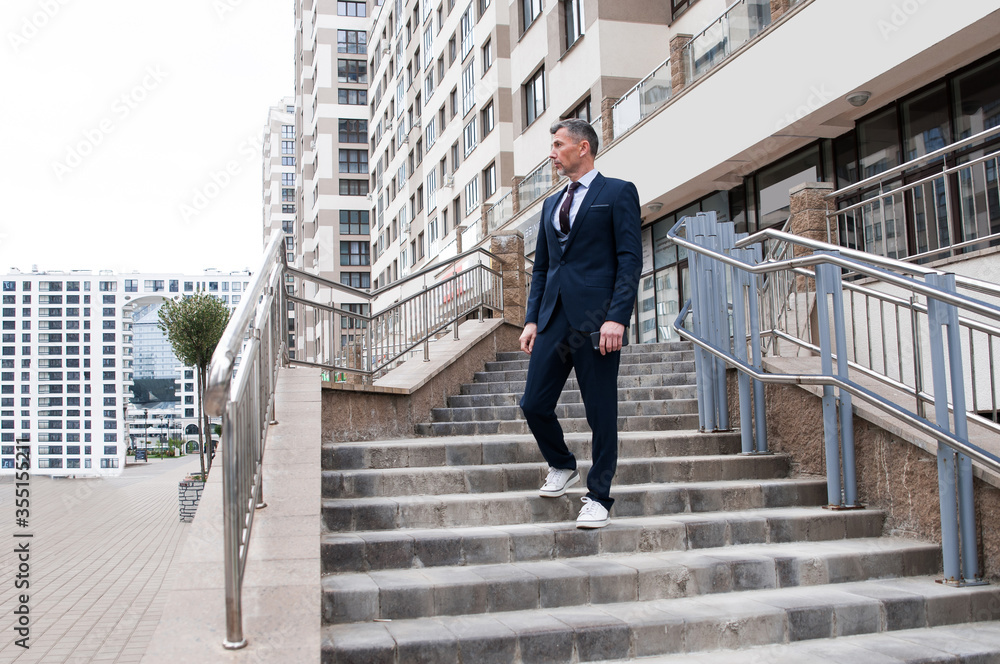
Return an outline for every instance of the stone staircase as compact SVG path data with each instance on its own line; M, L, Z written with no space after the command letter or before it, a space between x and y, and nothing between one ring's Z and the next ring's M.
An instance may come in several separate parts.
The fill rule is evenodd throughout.
M523 354L503 353L417 430L422 436L404 440L324 444L322 567L323 662L365 664L617 661L645 657L652 662L1000 661L1000 629L990 621L1000 615L1000 592L993 586L956 589L933 582L941 563L938 545L882 535L883 514L877 510L827 511L825 480L790 477L786 455L741 456L737 433L698 434L692 352L683 344L649 344L624 350L619 385L621 432L612 525L596 531L575 528L584 482L555 500L537 494L547 470L517 408L527 366ZM589 469L589 436L577 387L571 376L560 406L568 443L580 461L581 475Z

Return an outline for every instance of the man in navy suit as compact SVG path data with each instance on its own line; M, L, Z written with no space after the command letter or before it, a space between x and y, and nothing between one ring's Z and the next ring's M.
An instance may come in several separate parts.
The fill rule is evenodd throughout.
M530 355L527 383L520 404L528 424L550 469L539 495L556 498L580 480L576 460L565 444L563 432L554 411L571 368L575 370L592 433L592 466L587 478L588 491L576 525L581 528L599 528L608 524L611 505L610 486L617 466L617 380L624 335L632 315L641 267L640 210L637 189L631 182L604 177L593 168L599 140L592 126L582 119L568 119L552 125L552 151L549 155L558 170L569 178L570 185L547 199L543 205L524 329L520 339L521 349ZM593 348L591 333L600 331L599 350Z

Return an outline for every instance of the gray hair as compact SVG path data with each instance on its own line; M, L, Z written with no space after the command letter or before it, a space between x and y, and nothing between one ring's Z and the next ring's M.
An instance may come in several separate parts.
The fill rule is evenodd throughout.
M599 140L597 134L592 125L585 120L577 118L568 118L557 122L552 125L550 131L552 135L556 134L560 129L566 129L567 133L573 137L576 142L586 140L589 144L591 153L594 157L598 153L599 145Z

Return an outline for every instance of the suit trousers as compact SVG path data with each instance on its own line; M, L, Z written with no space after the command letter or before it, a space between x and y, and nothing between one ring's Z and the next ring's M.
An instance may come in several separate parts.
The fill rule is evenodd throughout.
M554 411L571 369L575 369L580 388L588 422L592 431L592 467L587 476L588 496L610 510L614 501L610 496L611 483L617 467L618 445L617 423L618 407L617 383L621 352L603 354L594 350L588 333L572 329L560 299L547 326L536 337L530 358L525 391L520 404L528 425L548 466L559 469L575 469L577 465L575 458L566 445L563 430Z

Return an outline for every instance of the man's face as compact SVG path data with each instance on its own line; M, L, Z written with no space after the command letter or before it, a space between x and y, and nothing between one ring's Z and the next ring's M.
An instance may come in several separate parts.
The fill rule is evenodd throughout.
M560 174L571 175L577 174L584 159L584 155L588 150L588 146L584 141L576 142L565 128L560 128L552 137L552 149L549 156Z

